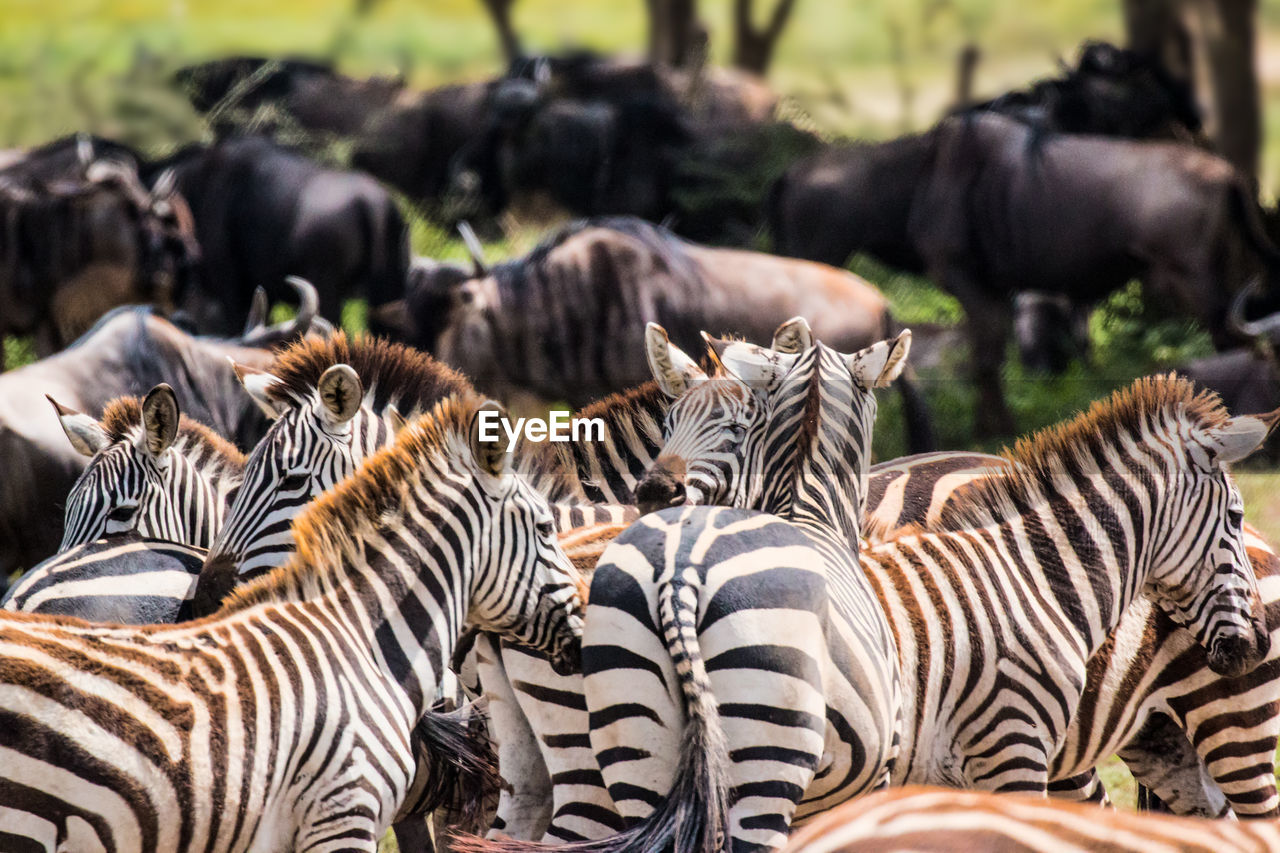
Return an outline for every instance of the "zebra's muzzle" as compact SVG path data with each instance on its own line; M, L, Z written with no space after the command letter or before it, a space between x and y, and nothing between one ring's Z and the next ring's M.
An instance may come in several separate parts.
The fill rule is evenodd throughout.
M686 489L684 481L685 467L683 460L675 457L659 457L637 486L635 494L638 508L642 515L675 506L683 505L687 499Z
M197 618L209 615L216 611L235 586L238 580L237 562L224 554L211 554L204 563L191 600L191 612Z
M1254 630L1251 636L1236 634L1216 638L1212 643L1207 656L1210 669L1217 674L1229 677L1237 677L1247 674L1260 664L1270 651L1270 636L1265 630L1261 632Z
M581 672L582 645L580 636L575 636L568 639L559 646L550 658L550 664L553 670L557 675L566 676L576 674Z

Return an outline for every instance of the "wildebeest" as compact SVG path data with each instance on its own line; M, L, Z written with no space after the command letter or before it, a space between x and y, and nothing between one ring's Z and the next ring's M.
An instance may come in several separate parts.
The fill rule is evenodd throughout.
M337 73L330 62L293 58L272 58L239 56L218 59L181 68L173 75L174 83L186 94L197 111L206 116L218 135L229 135L252 123L258 133L265 127L289 122L309 131L347 136L358 133L377 110L388 105L403 89L402 79L376 77L363 80L351 78Z
M34 334L39 355L50 355L83 333L106 311L121 304L146 302L167 311L182 294L190 267L199 259L192 220L183 200L174 194L172 181L164 176L148 191L139 175L136 155L124 146L88 137L67 137L33 150L0 172L0 334Z
M326 168L296 152L265 139L249 137L227 140L208 147L193 146L148 167L150 174L172 168L178 190L189 205L203 252L197 273L194 304L190 306L201 330L230 335L248 310L254 289L262 286L273 300L292 297L281 284L288 275L297 275L313 283L319 294L321 316L338 322L344 299L359 294L373 307L401 296L408 267L408 238L406 224L389 194L368 175Z
M471 271L456 264L424 262L414 268L407 297L412 342L468 374L482 389L504 396L521 390L578 407L592 400L644 382L649 376L643 343L644 324L655 321L668 329L673 340L695 349L701 344L700 330L768 339L779 323L799 314L810 319L816 337L843 351L854 351L897 331L884 296L865 281L845 270L753 252L705 247L682 240L665 229L637 219L621 217L579 221L554 232L525 257L487 269L478 256ZM913 448L931 445L928 416L909 383L904 392Z
M228 358L253 366L265 367L273 356L269 344L282 342L306 331L308 318L304 315L275 329L253 329L238 339L214 339L191 336L143 307L122 307L103 317L87 334L56 355L0 375L0 458L4 463L4 476L0 477L0 577L7 578L16 568L32 566L56 552L62 533L62 503L86 459L71 446L46 395L75 410L97 416L112 398L142 394L163 381L173 388L182 411L247 449L266 431L267 419L239 385Z
M1148 297L1170 303L1203 323L1220 347L1233 340L1224 322L1232 291L1240 287L1248 249L1274 265L1280 257L1263 232L1249 182L1225 160L1193 147L1169 143L1062 134L1034 140L1036 130L996 114L982 113L947 119L929 132L884 143L830 149L791 168L774 189L771 214L777 249L784 254L839 264L855 251L866 251L891 264L926 274L960 301L966 312L980 397L976 425L985 433L1013 431L999 383L1014 294L1026 290L1068 294L1074 304L1090 305L1133 278L1141 279Z
M962 106L966 111L995 111L1047 132L1083 133L1130 138L1166 138L1191 139L1201 132L1202 120L1190 86L1172 76L1159 63L1136 52L1101 41L1084 41L1075 68L1064 68L1061 77L1038 81L1027 89L1012 91L982 103Z

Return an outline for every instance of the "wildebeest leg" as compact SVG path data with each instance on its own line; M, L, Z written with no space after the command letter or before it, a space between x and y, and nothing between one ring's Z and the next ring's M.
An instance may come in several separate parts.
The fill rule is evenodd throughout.
M427 821L422 816L412 816L393 825L393 830L400 853L434 853L435 847Z
M993 296L969 273L953 266L933 277L960 302L966 313L966 325L971 347L971 376L978 394L974 425L976 437L988 437L1014 434L1014 423L1003 394L1001 372L1012 323L1012 311L1009 302L1001 296Z

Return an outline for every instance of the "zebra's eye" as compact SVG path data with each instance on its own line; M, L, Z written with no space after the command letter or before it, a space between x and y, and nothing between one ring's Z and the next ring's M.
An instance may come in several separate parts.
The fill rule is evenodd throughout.
M536 530L540 536L550 539L555 535L555 524L551 521L545 521L537 523Z
M726 430L731 440L736 441L740 441L745 437L747 430L747 426L741 423L734 422L727 425Z
M1227 511L1228 523L1232 529L1238 529L1242 527L1244 519L1243 511L1238 509L1231 509Z
M288 474L281 480L280 489L286 491L299 491L307 485L309 480L309 475L303 472L299 473Z
M137 505L122 505L116 507L108 514L107 518L109 521L121 523L127 522L132 519L137 510Z

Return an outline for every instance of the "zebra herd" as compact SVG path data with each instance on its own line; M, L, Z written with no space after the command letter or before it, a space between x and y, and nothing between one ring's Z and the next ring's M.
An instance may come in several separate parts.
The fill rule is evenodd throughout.
M66 500L64 550L14 583L0 617L0 850L372 851L393 822L403 851L430 844L423 820L459 828L452 849L495 852L558 845L581 851L838 850L874 840L882 849L963 847L962 830L1042 849L1095 833L1095 813L1003 793L1105 801L1095 766L1114 752L1180 815L1280 817L1273 762L1280 731L1280 561L1248 525L1227 467L1261 446L1280 414L1229 417L1216 399L1171 376L1145 379L999 457L945 452L870 465L876 394L905 368L910 332L847 355L822 344L799 317L780 326L769 346L707 337L702 359L684 353L651 324L644 345L655 381L581 410L606 422L605 440L545 444L480 440L478 415L500 409L474 392L467 378L409 347L340 334L294 343L265 371L236 368L244 389L275 423L247 459L211 430L182 416L167 386L109 405L99 420L53 403L70 443L92 460ZM1179 838L1168 818L1106 817L1131 839ZM1190 822L1187 836L1242 840L1257 831ZM920 791L914 784L997 793Z

